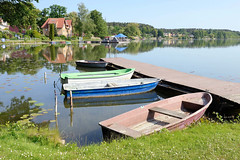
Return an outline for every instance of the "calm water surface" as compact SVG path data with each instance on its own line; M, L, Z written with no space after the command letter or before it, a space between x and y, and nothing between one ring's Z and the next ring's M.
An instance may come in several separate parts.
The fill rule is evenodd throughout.
M74 61L80 59L96 60L107 57L122 57L173 69L192 74L228 81L236 82L240 83L240 76L238 71L240 64L238 61L240 58L240 41L234 40L228 41L165 41L159 42L151 41L147 41L125 45L63 45L57 45L53 46L45 45L9 45L0 47L0 75L1 79L0 84L0 123L4 124L8 121L16 121L26 114L38 113L33 120L34 123L58 129L62 137L68 142L75 142L79 145L86 145L94 143L98 143L102 141L102 133L100 128L98 122L119 114L163 98L174 96L167 93L153 91L145 94L111 98L98 98L74 100L74 107L72 111L69 106L69 101L65 99L61 92L62 85L59 78L60 69L63 72L88 72L95 71L98 69L84 68L77 68ZM55 106L55 92L57 96L57 109ZM44 73L46 73L46 79L44 79Z

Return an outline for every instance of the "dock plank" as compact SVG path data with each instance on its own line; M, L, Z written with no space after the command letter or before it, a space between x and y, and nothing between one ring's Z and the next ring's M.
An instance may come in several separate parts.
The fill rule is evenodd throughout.
M157 66L150 64L136 61L123 58L119 57L116 58L103 58L101 59L105 61L125 68L135 68L135 71L144 75L161 79L163 79L166 81L173 83L178 84L189 87L198 89L204 91L208 91L213 94L218 95L229 100L234 102L240 104L240 83L231 82L223 81L215 79L199 76L182 72L162 67Z

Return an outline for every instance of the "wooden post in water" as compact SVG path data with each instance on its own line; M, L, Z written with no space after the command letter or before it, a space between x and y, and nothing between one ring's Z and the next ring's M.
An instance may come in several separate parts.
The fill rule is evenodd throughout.
M47 79L46 81L47 77L46 72L44 72L44 83L47 84Z
M55 115L57 115L57 97L56 90L54 90L55 96Z
M72 90L70 90L70 106L71 104L70 109L70 126L73 126L73 118L72 120L73 112L73 103Z
M70 104L72 109L73 107L73 101L72 98L73 100L72 95L72 90L70 90Z
M72 128L73 124L73 107L71 107L70 110L70 125Z

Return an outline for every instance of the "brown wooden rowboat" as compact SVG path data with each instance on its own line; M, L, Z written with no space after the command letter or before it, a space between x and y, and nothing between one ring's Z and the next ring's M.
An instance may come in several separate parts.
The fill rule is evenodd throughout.
M169 130L182 129L194 122L198 121L204 114L206 110L212 102L212 97L209 93L203 92L194 93L186 94L166 99L146 105L114 117L100 122L99 124L102 128L103 136L109 138L115 133L136 138L144 135L148 135L152 133L157 132L164 128Z

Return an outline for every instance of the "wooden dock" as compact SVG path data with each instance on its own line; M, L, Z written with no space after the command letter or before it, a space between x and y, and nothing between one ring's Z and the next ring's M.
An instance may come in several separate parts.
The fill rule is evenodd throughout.
M102 58L101 60L107 61L111 64L121 67L126 68L135 68L135 71L146 76L158 78L166 82L179 85L186 87L192 88L203 91L207 91L213 94L226 99L235 103L240 104L240 83L238 83L223 81L215 79L204 77L199 76L181 72L174 70L149 64L136 61L123 58Z

